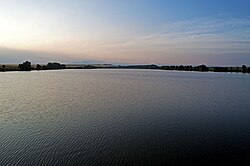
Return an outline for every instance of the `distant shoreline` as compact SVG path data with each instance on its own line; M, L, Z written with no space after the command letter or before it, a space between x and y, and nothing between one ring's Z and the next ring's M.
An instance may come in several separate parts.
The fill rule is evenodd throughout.
M208 67L205 65L192 66L190 65L178 65L160 66L152 64L150 65L129 65L123 66L121 65L103 64L61 64L56 62L52 63L48 63L47 65L34 64L32 65L30 64L32 63L27 61L22 64L0 64L0 72L21 71L32 71L53 70L74 69L145 69L158 70L179 71L188 71L209 72L214 72L235 73L250 73L250 67L245 66L247 65L243 65L240 67L222 67L218 66L212 67Z

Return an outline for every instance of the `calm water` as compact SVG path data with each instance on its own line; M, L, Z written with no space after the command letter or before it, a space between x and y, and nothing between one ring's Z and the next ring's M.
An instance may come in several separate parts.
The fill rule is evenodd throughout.
M155 165L207 162L211 162L215 160L222 162L250 162L250 74L244 74L174 72L142 70L66 70L64 71L27 72L0 73L0 165L116 165Z

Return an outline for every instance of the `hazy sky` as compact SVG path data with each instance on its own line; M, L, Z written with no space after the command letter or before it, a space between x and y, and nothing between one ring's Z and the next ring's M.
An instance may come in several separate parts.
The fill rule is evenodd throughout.
M109 62L130 63L183 64L199 64L204 63L210 65L238 65L245 64L250 65L250 0L0 0L0 63L18 63L27 59L37 62L55 61L70 62L80 61L89 59Z

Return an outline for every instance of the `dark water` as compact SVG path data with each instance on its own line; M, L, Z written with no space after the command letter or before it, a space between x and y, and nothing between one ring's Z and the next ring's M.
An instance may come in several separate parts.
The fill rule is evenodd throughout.
M27 72L0 73L0 165L141 165L190 164L219 162L220 163L250 163L250 75L244 74L176 72L141 70L66 70L64 71Z

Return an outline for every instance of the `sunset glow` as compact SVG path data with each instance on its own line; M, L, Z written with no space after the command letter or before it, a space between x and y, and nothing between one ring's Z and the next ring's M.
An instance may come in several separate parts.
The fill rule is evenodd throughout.
M27 50L30 60L39 61L41 58L45 60L56 59L60 61L69 63L89 59L117 63L133 63L180 64L196 64L205 63L209 65L217 64L228 65L236 65L244 63L250 64L250 11L247 9L250 4L247 0L238 1L234 0L226 1L227 0L220 1L212 0L208 2L196 0L191 1L161 0L157 1L149 0L128 0L124 1L108 0L75 0L69 1L63 0L45 1L21 0L4 0L0 2L0 61L3 63L16 63L21 60L19 54L24 55Z

